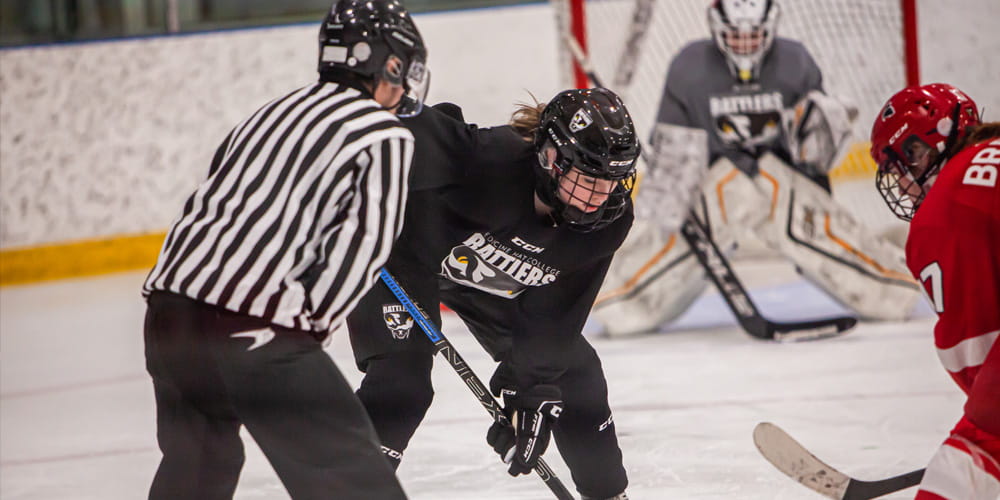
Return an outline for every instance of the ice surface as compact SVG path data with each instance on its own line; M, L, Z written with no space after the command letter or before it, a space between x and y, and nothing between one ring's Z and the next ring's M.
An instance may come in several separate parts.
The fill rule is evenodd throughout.
M590 338L601 355L609 383L615 419L631 482L628 492L632 499L807 499L820 497L775 471L755 450L750 434L757 421L776 422L828 463L857 478L879 478L923 467L958 418L964 398L939 365L931 341L932 318L922 309L919 319L905 323L862 323L853 333L838 339L783 345L755 341L739 330L718 296L710 292L664 333L618 339ZM106 277L0 289L0 496L6 500L93 499L143 499L160 456L156 446L152 386L144 370L141 329L144 306L138 291L145 273L129 273ZM484 441L489 418L448 365L439 361L434 369L436 400L410 445L398 474L413 499L547 499L553 496L536 476L510 478ZM757 279L752 293L765 313L777 319L795 319L843 311L822 294L792 277L783 283ZM235 498L242 499L288 498L262 454L245 434L248 455ZM494 365L454 317L446 315L444 332L482 379L487 380ZM359 382L345 333L338 334L328 350L352 383ZM553 447L545 457L572 490L571 476ZM912 498L913 490L886 498Z

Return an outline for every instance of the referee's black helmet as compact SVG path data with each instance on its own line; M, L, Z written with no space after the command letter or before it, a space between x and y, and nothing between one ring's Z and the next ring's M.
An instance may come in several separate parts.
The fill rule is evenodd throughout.
M344 72L349 72L374 81L383 81L404 87L406 94L397 113L401 116L416 114L422 105L429 83L430 76L426 66L427 51L422 38L412 18L398 0L339 0L332 6L320 28L318 69L322 78ZM398 64L387 64L390 58L398 58Z

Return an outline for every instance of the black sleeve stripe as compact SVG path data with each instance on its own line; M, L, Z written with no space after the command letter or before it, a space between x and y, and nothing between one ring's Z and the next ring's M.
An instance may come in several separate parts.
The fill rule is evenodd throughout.
M341 238L328 253L330 260L342 262L339 272L334 275L325 276L318 282L315 291L331 290L321 302L314 301L317 313L324 322L341 315L360 298L361 293L371 287L374 274L387 260L395 234L397 218L402 216L403 206L385 206L385 199L401 200L400 190L405 191L407 171L403 169L405 164L398 156L402 154L402 147L393 148L392 143L399 143L400 139L387 140L381 147L373 147L368 150L371 157L371 164L359 180L359 192L369 195L356 197L350 208L358 220L350 239ZM385 240L387 224L392 238ZM382 154L385 148L390 150L390 154ZM398 152L396 157L392 156L392 151Z
M200 221L207 221L208 203L213 201L213 196L219 188L219 183L215 180L218 176L224 178L248 144L249 140L242 140L233 154L229 156L220 169L216 170L210 178L206 180L192 196L192 201L186 209L179 221L175 222L175 227L181 227L177 240L170 248L165 248L159 260L164 262L164 267L171 269L161 274L157 272L159 279L151 284L158 288L168 290L174 289L174 277L179 266L178 263L183 262L185 258L184 249L193 247L192 243L196 244L201 241L189 241L188 236L195 224ZM262 108L265 112L254 115L261 117L255 122L248 122L243 129L250 128L252 136L273 111L300 93L301 89Z
M235 286L217 287L218 281L225 270L224 266L241 266L234 274L243 276L257 259L275 252L265 252L265 247L274 247L278 228L289 206L286 200L295 187L294 177L302 177L298 174L308 169L309 163L299 164L299 152L308 134L323 117L331 113L332 109L323 107L323 99L303 109L304 113L292 118L276 142L256 177L249 182L240 202L233 211L231 219L240 219L246 209L249 202L254 201L255 206L246 217L254 223L241 225L238 233L231 237L227 234L234 226L222 227L218 243L228 241L229 245L220 253L217 243L194 269L212 270L206 278L203 271L199 272L198 279L189 283L182 283L182 288L187 289L193 283L197 288L196 296L225 303L218 295L212 296L211 289L231 295ZM253 232L258 232L254 239L259 239L258 245L247 246L246 242ZM292 135L298 135L300 139L289 145L285 144ZM259 192L266 192L262 201L252 199ZM302 124L313 113L321 116L306 122L304 130ZM238 248L244 250L245 255L236 256Z
M218 232L232 221L232 214L228 210L231 202L241 191L246 176L252 176L255 170L259 173L268 166L256 163L258 157L271 138L282 129L286 119L304 106L311 107L311 103L307 101L313 94L302 89L294 93L296 97L271 120L267 121L269 113L262 116L262 122L254 125L254 130L237 149L218 176L208 179L205 198L209 203L204 204L200 213L195 217L198 221L188 226L194 233L185 249L177 249L181 252L177 258L180 264L174 267L173 272L166 274L166 281L171 284L179 273L186 276L177 288L187 292L198 271L202 269L218 243ZM249 166L230 173L230 170L236 163ZM245 157L241 154L253 139L253 143ZM196 298L205 298L196 294L191 294ZM200 259L194 253L197 249ZM215 193L223 193L216 198Z

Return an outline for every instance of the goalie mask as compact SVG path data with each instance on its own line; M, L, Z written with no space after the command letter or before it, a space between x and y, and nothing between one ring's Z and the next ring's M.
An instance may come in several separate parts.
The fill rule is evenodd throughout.
M930 84L905 88L890 98L881 111L873 126L871 134L871 154L877 165L876 180L877 188L894 214L902 220L910 221L939 173L941 167L953 152L953 148L967 132L969 128L980 124L980 117L975 103L959 89L947 84Z
M593 231L605 227L622 216L627 210L636 175L636 161L641 150L631 117L619 97L610 90L596 88L564 91L553 98L542 111L535 137L535 144L539 161L536 170L536 192L540 200L553 209L552 215L556 222L582 232Z
M779 12L778 6L771 0L715 0L708 10L708 19L713 38L717 46L726 58L731 71L741 83L749 82L757 78L761 62L773 44Z
M421 36L409 14L397 0L341 0L334 4L321 26L319 36L319 58L318 69L321 74L344 71L377 81L383 81L403 87L405 92L397 108L397 115L403 117L417 115L420 111L429 86L430 74L426 67L427 52ZM394 59L398 64L389 64Z

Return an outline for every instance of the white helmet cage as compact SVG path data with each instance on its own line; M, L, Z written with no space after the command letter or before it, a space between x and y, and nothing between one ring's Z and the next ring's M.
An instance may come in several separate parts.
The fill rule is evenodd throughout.
M741 82L748 82L757 78L761 61L773 45L779 14L779 6L772 0L715 0L708 10L708 20L714 41L726 58L731 71Z

